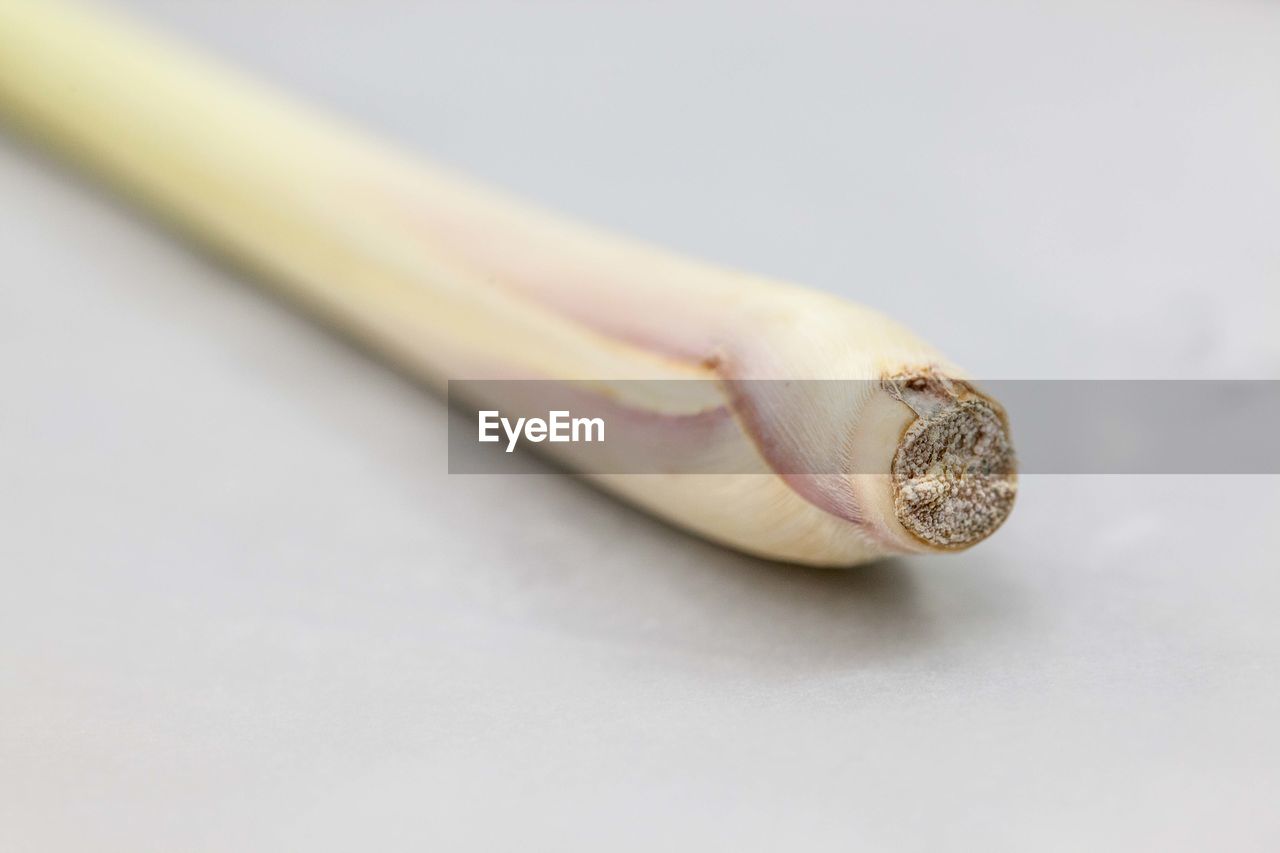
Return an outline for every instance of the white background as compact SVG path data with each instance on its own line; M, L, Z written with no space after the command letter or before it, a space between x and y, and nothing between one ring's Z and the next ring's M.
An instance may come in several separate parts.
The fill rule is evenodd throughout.
M17 851L546 849L1275 850L1280 844L1280 481L1273 477L1029 477L1006 529L965 554L828 572L764 563L694 540L560 476L451 477L443 473L447 412L434 397L55 170L29 149L0 144L0 849ZM123 4L273 81L446 162L556 208L714 260L843 293L896 315L982 377L1280 377L1280 5L1258 2L729 3L133 0Z

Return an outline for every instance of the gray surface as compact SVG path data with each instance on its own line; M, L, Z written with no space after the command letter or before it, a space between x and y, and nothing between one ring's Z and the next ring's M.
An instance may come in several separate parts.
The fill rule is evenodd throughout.
M964 555L827 573L752 561L690 539L559 477L446 477L442 453L447 416L435 399L8 146L0 155L0 850L653 849L672 845L746 849L1275 850L1280 843L1280 589L1277 478L1031 477L1005 531ZM785 14L734 5L155 1L130 4L272 78L440 157L547 203L717 260L834 289L891 311L984 376L1280 376L1276 299L1280 266L1280 7L1262 2L861 4L852 12L788 2Z

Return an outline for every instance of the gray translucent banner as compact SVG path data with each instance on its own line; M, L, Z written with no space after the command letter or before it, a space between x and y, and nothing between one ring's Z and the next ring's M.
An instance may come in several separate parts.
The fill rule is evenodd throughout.
M884 474L889 470L850 470L851 444L859 440L858 424L870 410L865 402L885 393L882 384L870 381L690 380L557 381L541 380L456 380L449 382L449 402L464 415L450 422L448 456L450 474L529 473L524 455L534 451L579 474ZM1280 474L1280 380L994 380L970 383L1004 408L1022 474Z

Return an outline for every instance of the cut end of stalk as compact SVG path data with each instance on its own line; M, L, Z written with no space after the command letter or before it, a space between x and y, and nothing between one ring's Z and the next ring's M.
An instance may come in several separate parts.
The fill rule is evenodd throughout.
M918 415L903 433L892 464L895 514L903 527L928 546L947 550L965 548L989 536L1004 522L1012 508L1017 491L1016 460L1005 415L999 406L963 382L930 373L889 378L885 387Z

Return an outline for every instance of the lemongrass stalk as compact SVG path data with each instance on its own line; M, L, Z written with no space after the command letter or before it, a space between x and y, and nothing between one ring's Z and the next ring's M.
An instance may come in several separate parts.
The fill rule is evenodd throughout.
M938 352L877 312L821 293L706 265L553 216L411 157L278 95L204 58L108 16L46 0L0 0L0 116L134 198L199 242L237 258L268 283L434 384L457 378L537 378L607 383L635 409L662 414L723 410L728 425L716 435L725 454L740 459L734 473L590 474L600 485L663 518L727 545L765 556L824 565L848 565L883 555L960 549L989 536L1007 517L1016 489L1007 424L999 406L972 387ZM873 380L839 401L774 394L769 380ZM699 399L640 393L627 379L703 379Z

